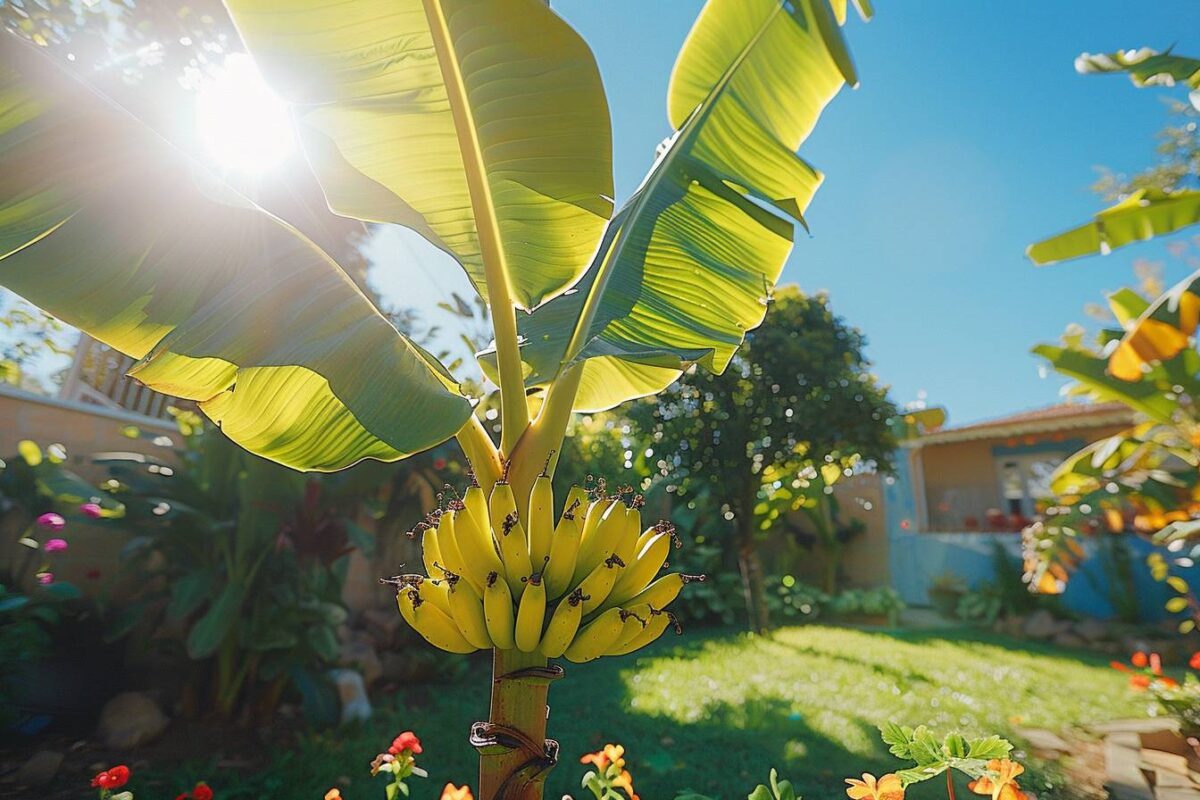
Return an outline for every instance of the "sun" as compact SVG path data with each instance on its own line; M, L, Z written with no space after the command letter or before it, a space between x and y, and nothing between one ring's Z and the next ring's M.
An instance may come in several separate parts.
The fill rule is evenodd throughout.
M252 58L245 54L238 53L227 56L221 69L199 88L196 97L196 118L197 134L205 152L224 169L245 174L260 174L284 161L296 148L295 136L286 105L265 83Z

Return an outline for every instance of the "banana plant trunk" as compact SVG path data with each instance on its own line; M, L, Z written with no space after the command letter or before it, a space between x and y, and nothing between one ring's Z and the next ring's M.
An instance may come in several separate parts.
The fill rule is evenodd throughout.
M524 653L517 650L493 650L493 678L489 722L485 725L476 723L472 730L472 744L480 751L480 800L542 800L545 777L557 759L557 743L546 740L548 709L547 700L549 684L559 672L547 667L547 659L536 653Z

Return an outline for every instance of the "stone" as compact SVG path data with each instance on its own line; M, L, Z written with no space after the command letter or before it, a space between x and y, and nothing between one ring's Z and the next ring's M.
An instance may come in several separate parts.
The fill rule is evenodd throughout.
M1059 623L1050 612L1043 609L1040 609L1027 617L1022 628L1022 633L1029 638L1040 639L1048 639L1054 636L1060 629Z
M1154 794L1139 767L1140 756L1136 735L1118 734L1105 738L1105 784L1112 800L1154 800ZM1131 747L1128 739L1135 743Z
M1108 639L1108 626L1102 621L1096 618L1088 617L1078 622L1073 626L1074 632L1088 642L1091 643L1102 641Z
M1087 647L1087 641L1083 638L1068 628L1055 633L1051 640L1053 644L1060 647L1080 649Z
M64 760L64 754L56 751L42 750L35 753L17 770L13 777L16 784L27 787L41 787L50 783L58 772Z
M352 640L342 644L339 649L338 666L353 667L359 671L365 684L371 686L383 676L383 669L379 656L371 645L362 641Z
M328 674L335 686L341 705L341 724L367 720L371 717L372 709L362 675L351 669L342 668L330 670Z
M1016 732L1019 736L1027 741L1034 752L1045 758L1054 758L1061 754L1071 752L1071 745L1052 731L1040 729L1029 729L1019 728Z
M157 703L147 694L140 692L125 692L115 696L106 703L101 711L97 735L106 747L118 750L134 748L154 740L165 730L169 721Z

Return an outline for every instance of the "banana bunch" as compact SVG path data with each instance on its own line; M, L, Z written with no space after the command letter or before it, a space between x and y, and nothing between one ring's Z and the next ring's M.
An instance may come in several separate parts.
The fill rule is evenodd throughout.
M476 483L432 514L411 535L420 534L425 575L402 575L388 581L397 586L399 611L411 627L432 644L455 654L489 648L510 649L583 663L602 656L628 654L656 640L671 625L680 633L678 622L665 608L678 596L683 586L705 577L671 573L660 576L672 544L680 545L672 524L664 522L642 529L641 499L628 489L609 496L602 480L590 492L573 486L556 522L549 475L542 473L531 488L527 518L522 521L512 489L505 478L497 482L488 497Z

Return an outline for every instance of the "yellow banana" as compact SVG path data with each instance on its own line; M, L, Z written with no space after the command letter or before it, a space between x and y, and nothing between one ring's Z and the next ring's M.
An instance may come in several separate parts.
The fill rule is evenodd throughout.
M442 575L441 565L445 563L440 553L437 528L426 526L422 534L421 541L422 558L426 573L431 579Z
M495 647L499 649L513 649L515 645L515 620L512 594L506 581L502 579L496 570L488 574L483 596L483 607L487 631Z
M577 589L559 603L552 614L539 648L540 652L548 658L560 658L577 633L582 616L583 593Z
M505 568L504 574L514 597L519 597L523 587L523 579L528 578L533 572L525 530L519 519L511 486L507 482L497 481L489 498L489 512L493 525L493 532L499 545L501 557Z
M683 586L694 581L704 581L707 577L703 575L687 575L680 573L671 573L656 580L628 601L626 605L631 606L643 603L647 603L656 609L663 609L678 596Z
M634 504L625 509L624 529L620 531L615 543L614 552L627 564L631 563L639 551L636 546L637 541L640 537L641 527L640 498Z
M646 588L664 564L669 553L672 540L670 534L663 532L654 535L637 554L629 565L622 571L609 596L607 603L621 604Z
M571 589L580 541L580 521L576 514L582 506L577 497L565 508L552 536L549 560L544 568L547 596L553 600L561 596Z
M457 543L458 533L453 513L445 512L439 517L437 531L437 540L442 562L443 572L448 571L466 579L475 588L477 593L482 586L470 573L464 556Z
M677 633L681 632L678 623L670 612L651 609L649 618L643 630L628 641L620 642L607 651L604 655L624 655L635 651L658 639L665 631L668 625L674 624Z
M469 582L454 575L448 576L449 586L448 600L450 611L450 615L465 639L476 648L483 649L491 648L493 644L487 629L482 599Z
M462 499L463 504L477 526L483 530L490 530L491 525L488 513L488 503L487 496L472 476L472 483L465 492Z
M514 638L517 649L529 653L536 651L541 640L546 608L546 591L541 573L536 573L528 578L520 599L515 624L515 633Z
M581 540L574 576L574 582L579 583L598 565L614 553L617 544L624 534L626 518L624 504L619 501L613 501L589 534L588 529L592 515L590 511Z
M397 601L401 614L411 627L427 641L435 646L448 652L464 654L472 652L478 649L465 639L451 618L426 599L419 587L406 587L397 595Z
M449 584L446 578L424 580L419 584L421 597L448 616L450 612L449 599Z
M646 604L624 609L627 612L621 634L608 650L617 649L630 642L644 630L651 616L651 607Z
M564 652L565 658L576 663L583 663L599 657L617 641L624 628L627 612L619 608L613 608L604 612L593 621L581 629Z
M585 616L598 608L605 602L625 565L617 555L612 554L594 568L577 587L584 593L583 612Z
M455 538L464 571L472 584L478 585L480 594L490 572L504 570L489 528L480 526L478 520L466 506L454 510Z
M541 569L550 552L554 525L553 491L550 477L545 470L536 478L530 493L528 524L529 549L531 561L535 568Z

